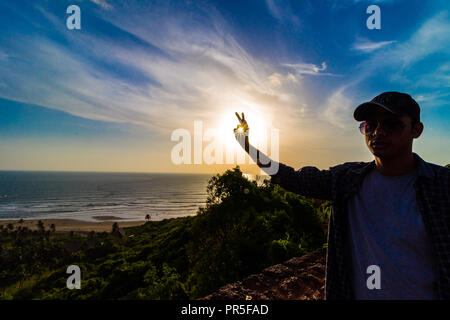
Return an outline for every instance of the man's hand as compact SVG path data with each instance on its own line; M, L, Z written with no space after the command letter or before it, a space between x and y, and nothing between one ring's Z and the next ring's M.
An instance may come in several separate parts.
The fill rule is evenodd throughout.
M240 123L234 130L235 137L239 143L250 156L255 163L261 168L267 168L272 169L272 161L263 153L258 150L254 147L249 144L249 127L245 118L243 111L241 118L237 112L235 113ZM276 163L275 173L278 169L278 163ZM264 163L261 163L260 159L264 159ZM272 174L273 169L272 171L268 171L268 174Z
M244 113L242 111L242 119L237 112L235 112L240 124L234 129L235 137L238 138L238 135L244 135L248 136L249 127L245 119Z
M245 119L244 113L242 111L242 119L237 112L235 112L240 124L238 124L236 128L234 130L235 137L238 142L244 149L248 154L249 150L249 136L248 138L249 132L249 128L247 123Z

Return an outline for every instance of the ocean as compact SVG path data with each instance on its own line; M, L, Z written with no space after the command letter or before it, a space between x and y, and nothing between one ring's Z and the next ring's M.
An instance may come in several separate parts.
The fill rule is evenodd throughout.
M195 215L199 207L204 206L207 198L206 185L213 174L176 174L142 173L102 173L80 172L42 172L20 171L0 171L0 219L58 219L62 218L90 221L98 221L103 219L118 220L144 220L146 215L150 215L152 220Z

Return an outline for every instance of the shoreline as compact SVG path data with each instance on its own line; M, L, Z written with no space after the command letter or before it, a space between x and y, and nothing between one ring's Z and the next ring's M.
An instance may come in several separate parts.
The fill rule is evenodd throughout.
M68 232L72 231L77 232L88 232L92 231L99 232L111 232L113 223L117 222L120 228L128 227L137 226L145 224L145 221L103 221L95 222L71 219L37 219L26 220L24 219L22 223L19 223L19 220L0 220L0 225L6 226L11 223L16 228L19 226L26 227L32 230L38 230L37 224L39 220L41 220L44 224L45 229L50 229L50 225L54 223L57 232Z

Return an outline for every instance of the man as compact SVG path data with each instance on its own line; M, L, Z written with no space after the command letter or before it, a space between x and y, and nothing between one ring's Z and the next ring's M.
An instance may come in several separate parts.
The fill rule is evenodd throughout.
M278 173L271 173L271 181L290 191L312 198L332 200L333 205L329 224L325 292L326 299L450 299L450 170L424 161L412 151L413 139L419 138L423 130L423 125L420 121L420 107L410 95L397 92L384 92L369 102L359 105L354 112L354 120L361 121L360 130L370 151L375 156L371 163L351 162L332 167L328 170L320 170L314 167L304 167L297 171L280 163ZM268 158L248 143L248 126L243 114L241 119L237 113L240 124L235 130L236 138L262 169L261 158ZM237 133L246 131L245 140Z

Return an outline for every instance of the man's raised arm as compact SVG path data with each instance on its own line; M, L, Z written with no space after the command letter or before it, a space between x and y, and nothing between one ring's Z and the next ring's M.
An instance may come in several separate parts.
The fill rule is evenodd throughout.
M320 170L316 167L308 166L296 171L291 167L271 160L268 156L261 152L249 143L249 128L243 113L241 118L236 111L236 115L240 123L234 130L235 137L239 143L249 155L256 164L271 176L271 182L279 185L285 189L292 192L308 197L327 200L331 199L331 170Z

